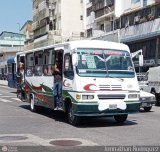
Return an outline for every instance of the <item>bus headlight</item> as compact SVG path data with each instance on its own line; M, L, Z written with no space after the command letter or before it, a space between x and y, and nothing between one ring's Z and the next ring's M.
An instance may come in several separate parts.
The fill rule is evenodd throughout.
M128 97L128 99L133 99L138 98L138 94L129 94Z
M156 101L155 95L154 97L150 97L151 102L152 101Z
M82 100L90 100L94 99L94 95L82 95Z
M77 100L81 100L81 95L80 94L76 94L76 98Z

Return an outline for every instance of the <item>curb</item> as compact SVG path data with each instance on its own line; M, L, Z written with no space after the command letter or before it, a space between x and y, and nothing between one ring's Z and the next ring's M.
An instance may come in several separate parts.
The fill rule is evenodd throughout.
M0 86L8 86L8 82L6 81L0 80Z
M0 84L0 86L9 86L6 84Z

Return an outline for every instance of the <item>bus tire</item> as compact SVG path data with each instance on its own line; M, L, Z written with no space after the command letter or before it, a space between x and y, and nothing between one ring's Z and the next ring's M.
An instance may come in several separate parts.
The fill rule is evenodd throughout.
M148 107L144 107L144 111L147 112L149 112L151 110L152 106Z
M128 116L128 114L123 114L125 115L115 115L114 118L118 123L122 123L126 121Z
M37 106L35 104L34 95L31 95L30 98L30 109L32 112L36 112L37 110Z
M80 118L79 117L74 115L72 105L70 102L67 106L67 111L68 123L74 126L77 126L79 124L80 120Z

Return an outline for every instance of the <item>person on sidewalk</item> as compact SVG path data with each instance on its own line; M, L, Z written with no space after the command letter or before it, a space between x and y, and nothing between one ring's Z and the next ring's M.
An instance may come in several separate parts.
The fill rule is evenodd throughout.
M55 64L53 68L54 82L53 87L54 85L53 89L53 93L54 97L55 107L56 107L55 110L59 110L62 109L62 69L60 65L60 63L57 58Z

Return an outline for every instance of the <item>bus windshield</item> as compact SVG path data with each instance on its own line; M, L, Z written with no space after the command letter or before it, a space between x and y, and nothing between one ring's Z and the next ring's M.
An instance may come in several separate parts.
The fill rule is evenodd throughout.
M79 76L96 77L103 77L122 78L133 78L135 75L135 73L131 58L129 52L120 50L101 49L82 49L80 48L76 51L78 55L78 64L76 68Z

